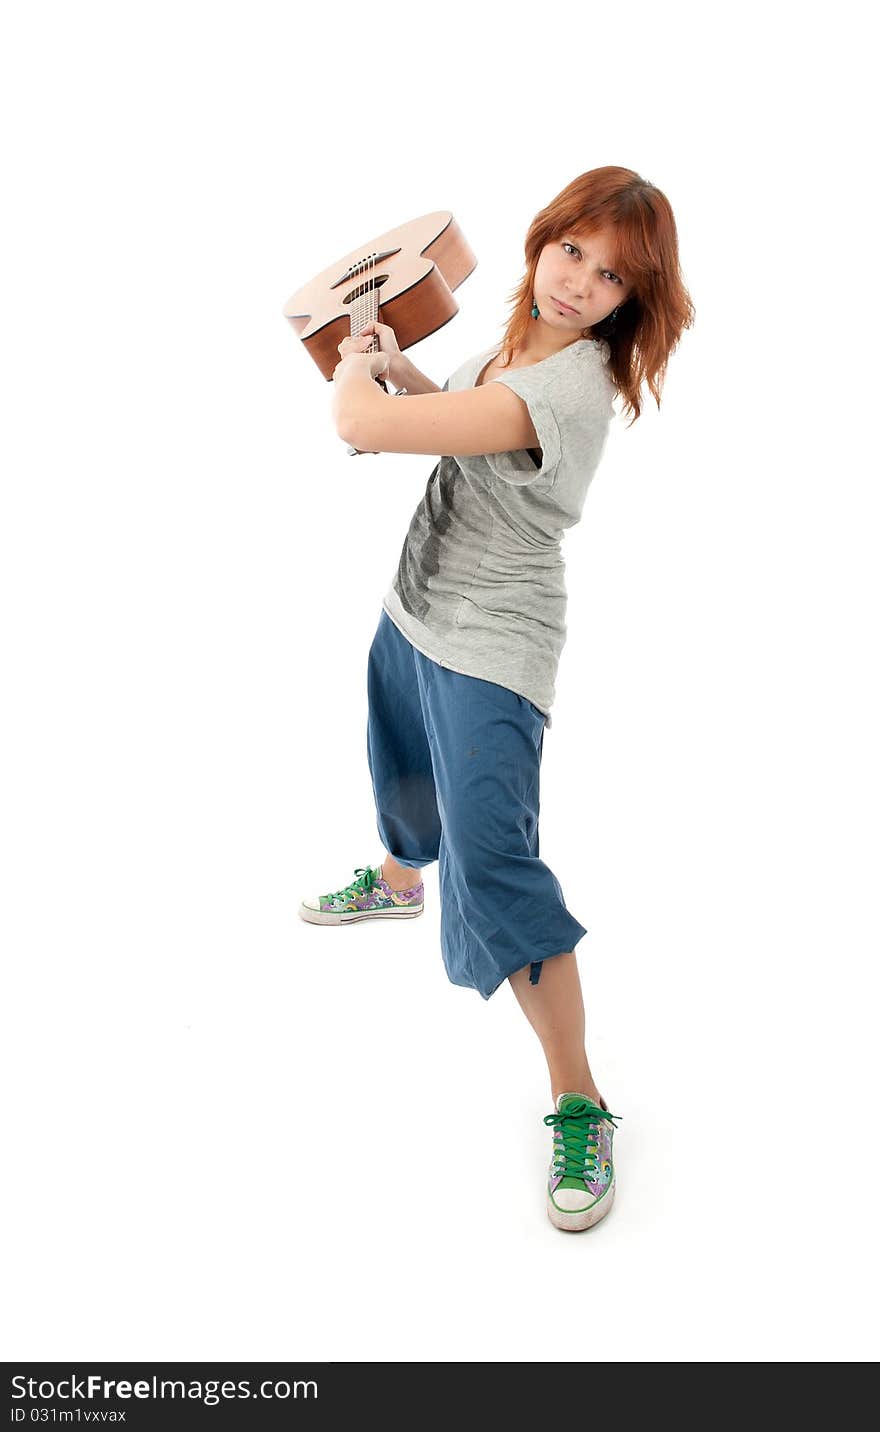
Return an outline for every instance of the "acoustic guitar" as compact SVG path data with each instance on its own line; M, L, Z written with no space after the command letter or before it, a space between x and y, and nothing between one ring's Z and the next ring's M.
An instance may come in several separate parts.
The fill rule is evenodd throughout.
M401 352L440 329L460 310L453 291L472 273L478 261L450 211L434 211L381 234L332 263L291 296L282 311L325 379L330 381L340 359L338 349L342 339L359 333L368 322L383 322L393 327ZM379 351L379 336L373 333L369 351ZM385 380L376 378L382 388L387 392ZM359 450L349 447L349 453L356 456ZM406 390L401 388L396 396L405 396Z

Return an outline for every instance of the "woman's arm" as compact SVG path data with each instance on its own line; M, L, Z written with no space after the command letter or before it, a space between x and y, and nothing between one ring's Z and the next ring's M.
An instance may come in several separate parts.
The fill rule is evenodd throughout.
M424 394L441 392L442 390L417 368L404 353L392 357L388 372L388 377L396 389L406 388L408 394Z
M382 391L365 369L348 372L342 381L342 402L334 409L338 435L360 451L447 455L479 455L538 447L540 443L525 401L503 384L494 381L471 390L406 396L401 403Z
M425 454L476 455L525 449L541 446L527 403L498 379L477 388L453 392L441 390L405 398L400 404L373 381L378 376L390 375L390 354L380 353L349 353L334 369L332 410L338 436L360 451Z

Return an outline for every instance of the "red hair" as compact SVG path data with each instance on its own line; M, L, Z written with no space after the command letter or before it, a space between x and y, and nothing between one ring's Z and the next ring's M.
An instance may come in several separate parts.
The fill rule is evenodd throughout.
M658 407L667 363L684 330L693 326L694 306L681 278L677 231L670 203L662 192L631 169L607 165L579 175L533 218L525 239L526 274L510 298L515 306L505 329L500 352L503 367L508 365L529 330L534 299L534 276L542 248L571 231L586 235L608 227L615 237L615 252L609 260L614 271L628 281L632 289L611 325L607 319L583 331L583 336L604 340L610 348L608 370L624 400L624 413L633 412L632 425L641 414L640 391L645 382Z

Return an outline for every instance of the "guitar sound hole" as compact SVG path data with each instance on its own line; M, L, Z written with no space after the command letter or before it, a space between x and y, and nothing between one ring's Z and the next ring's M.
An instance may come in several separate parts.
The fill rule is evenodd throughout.
M381 288L388 280L391 275L385 274L381 274L372 277L369 281L362 284L351 290L343 296L342 302L346 304L350 304L365 294L374 290Z

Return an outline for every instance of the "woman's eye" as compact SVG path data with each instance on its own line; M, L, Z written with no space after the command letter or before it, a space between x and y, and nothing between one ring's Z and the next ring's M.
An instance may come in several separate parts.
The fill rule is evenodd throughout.
M607 270L602 273L608 274L614 283L622 284L622 280L616 275ZM578 252L574 245L564 241L563 248L567 250L570 249L576 253Z

